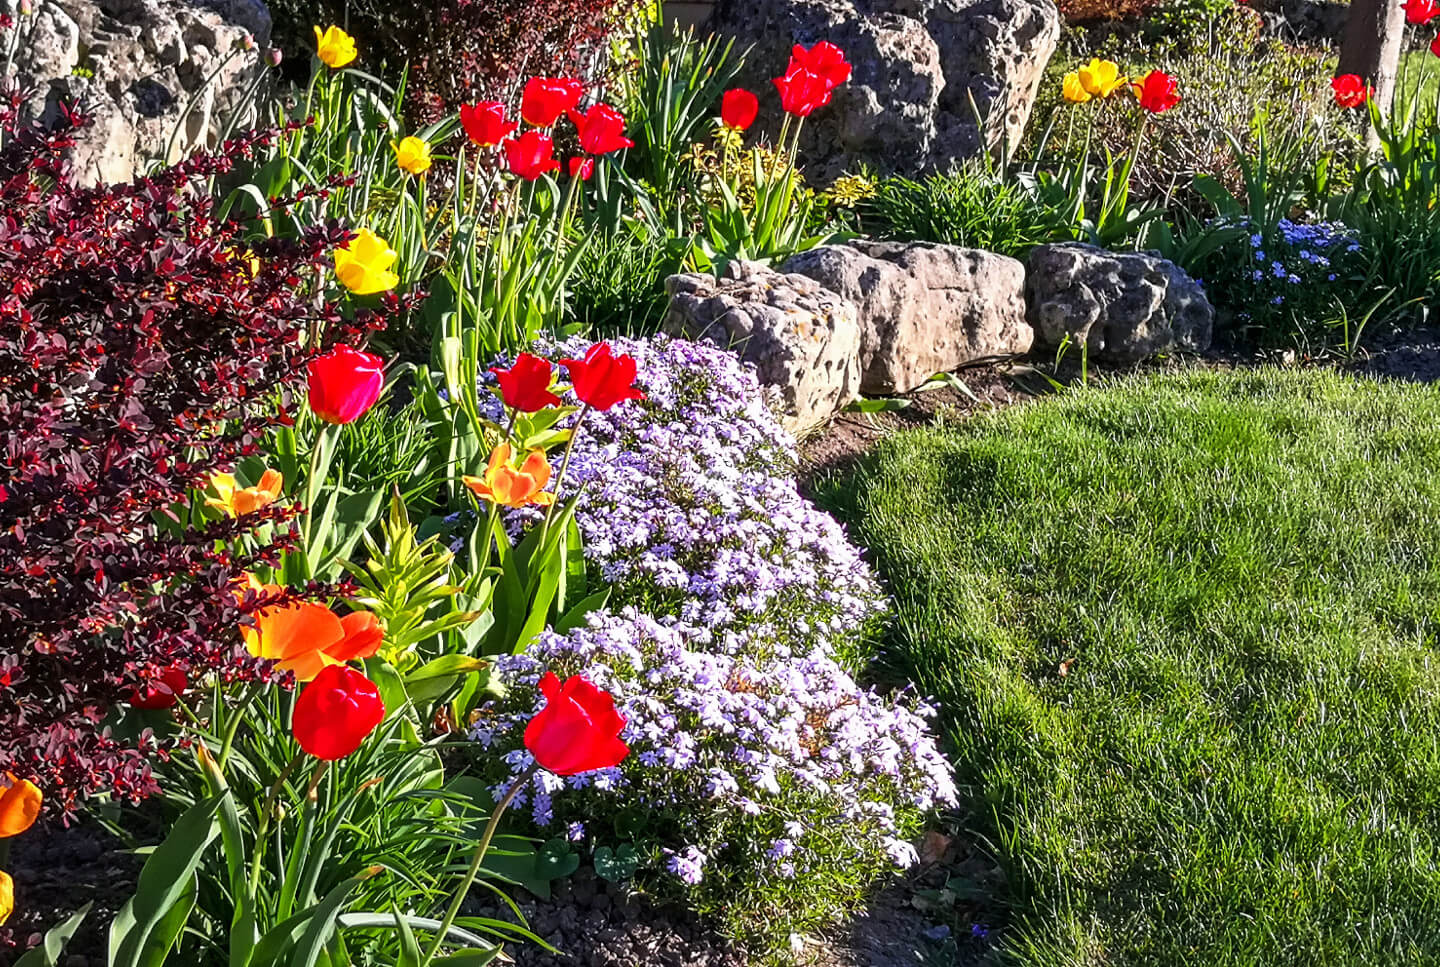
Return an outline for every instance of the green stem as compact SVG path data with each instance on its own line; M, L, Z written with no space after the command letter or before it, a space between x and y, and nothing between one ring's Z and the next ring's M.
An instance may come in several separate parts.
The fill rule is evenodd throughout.
M324 450L328 442L328 435L331 429L330 425L322 422L314 445L311 449L305 488L305 506L302 531L302 550L306 556L307 570L311 557L311 541L314 504L319 487L324 482L316 479L321 475L320 464Z
M555 478L554 499L549 506L544 521L540 546L544 548L555 510L559 503L559 497L568 468L575 442L579 436L586 416L590 410L590 405L586 402L581 408L574 428L565 448L560 468Z
M260 685L252 685L246 692L238 706L232 710L230 720L227 724L222 740L222 744L218 760L219 768L223 771L228 761L240 725L245 717L244 713L260 693L261 689Z
M252 896L258 887L262 855L261 847L267 833L278 796L285 783L304 759L307 754L300 750L290 761L269 789L260 814L260 823L256 838L250 878L250 889Z
M430 964L440 949L449 930L458 916L460 908L477 876L502 816L518 794L538 771L540 767L537 762L519 776L497 806L488 823L477 846L468 869L448 909L422 962L422 966Z

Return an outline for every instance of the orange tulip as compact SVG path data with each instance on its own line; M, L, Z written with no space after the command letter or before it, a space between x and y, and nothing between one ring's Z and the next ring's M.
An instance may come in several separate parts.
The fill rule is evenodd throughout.
M367 612L357 612L341 618L328 608L312 602L292 602L263 608L253 614L254 627L242 627L242 636L250 653L256 657L276 661L278 669L293 673L299 682L309 682L325 667L370 657L376 654L383 640L383 632L375 615ZM282 590L278 585L262 585L249 576L249 588L272 595Z
M551 476L551 469L543 451L536 449L530 450L521 466L517 469L511 465L511 449L508 443L502 443L494 448L483 477L463 476L463 483L480 498L489 502L513 508L520 508L531 504L548 506L554 502L555 494L543 491Z
M17 780L13 774L7 773L8 786L0 795L0 838L8 838L19 834L29 829L37 819L43 802L43 795L38 787L28 780Z
M250 487L239 487L233 474L220 472L212 475L208 486L218 496L207 498L206 505L222 511L232 517L237 517L254 512L268 506L278 499L283 489L283 476L277 471L267 468L257 484Z

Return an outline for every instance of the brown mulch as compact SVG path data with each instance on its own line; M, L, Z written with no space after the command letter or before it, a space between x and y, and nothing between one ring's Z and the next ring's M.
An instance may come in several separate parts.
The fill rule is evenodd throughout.
M937 420L959 420L979 411L1007 406L1030 399L1046 385L1040 377L1008 360L987 360L974 363L957 372L954 377L966 388L953 385L913 391L898 398L908 401L907 408L874 413L844 412L800 442L802 476L808 479L825 474L844 472L883 437L898 430L932 424Z

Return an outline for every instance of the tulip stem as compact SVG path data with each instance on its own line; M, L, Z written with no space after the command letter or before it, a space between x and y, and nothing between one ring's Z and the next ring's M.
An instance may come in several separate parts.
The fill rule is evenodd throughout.
M437 929L435 936L422 963L427 966L438 953L449 930L458 916L460 908L477 876L502 816L511 803L541 767L535 762L511 784L510 788L498 804L487 825L472 857L471 862L458 890L455 894L444 918Z
M559 470L555 478L554 499L547 509L542 532L541 546L543 549L556 507L559 503L559 497L568 468L575 442L579 435L585 419L591 408L589 403L583 403L578 415L575 426L565 448Z
M265 839L280 791L286 782L306 756L303 750L296 753L269 789L259 819L259 827L255 840L255 848L251 864L250 889L252 895L258 886L262 859L261 845Z
M218 759L219 766L222 772L227 763L240 725L245 717L244 713L260 692L260 686L252 685L243 696L241 701L231 712L231 717L226 726Z

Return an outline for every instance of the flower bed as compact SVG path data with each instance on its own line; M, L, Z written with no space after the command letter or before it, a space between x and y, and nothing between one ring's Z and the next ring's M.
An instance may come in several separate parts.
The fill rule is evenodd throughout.
M722 910L740 932L758 911L742 898L779 892L789 901L766 904L762 915L773 922L779 908L799 927L828 914L887 868L914 863L913 836L922 812L955 801L949 771L925 723L932 710L912 695L893 700L859 686L852 675L882 604L873 576L836 522L802 498L795 484L795 444L774 419L754 375L731 354L712 347L663 339L616 342L616 348L635 357L646 401L590 415L571 455L567 479L580 492L576 514L588 561L611 585L610 607L574 630L543 633L525 654L496 661L509 694L484 709L472 735L485 749L501 751L513 776L530 765L520 736L537 703L535 685L545 671L583 675L613 694L629 723L622 735L635 753L618 768L564 780L541 775L521 794L535 825L593 849L634 842L658 884L703 910ZM538 516L522 509L511 522L517 529Z

